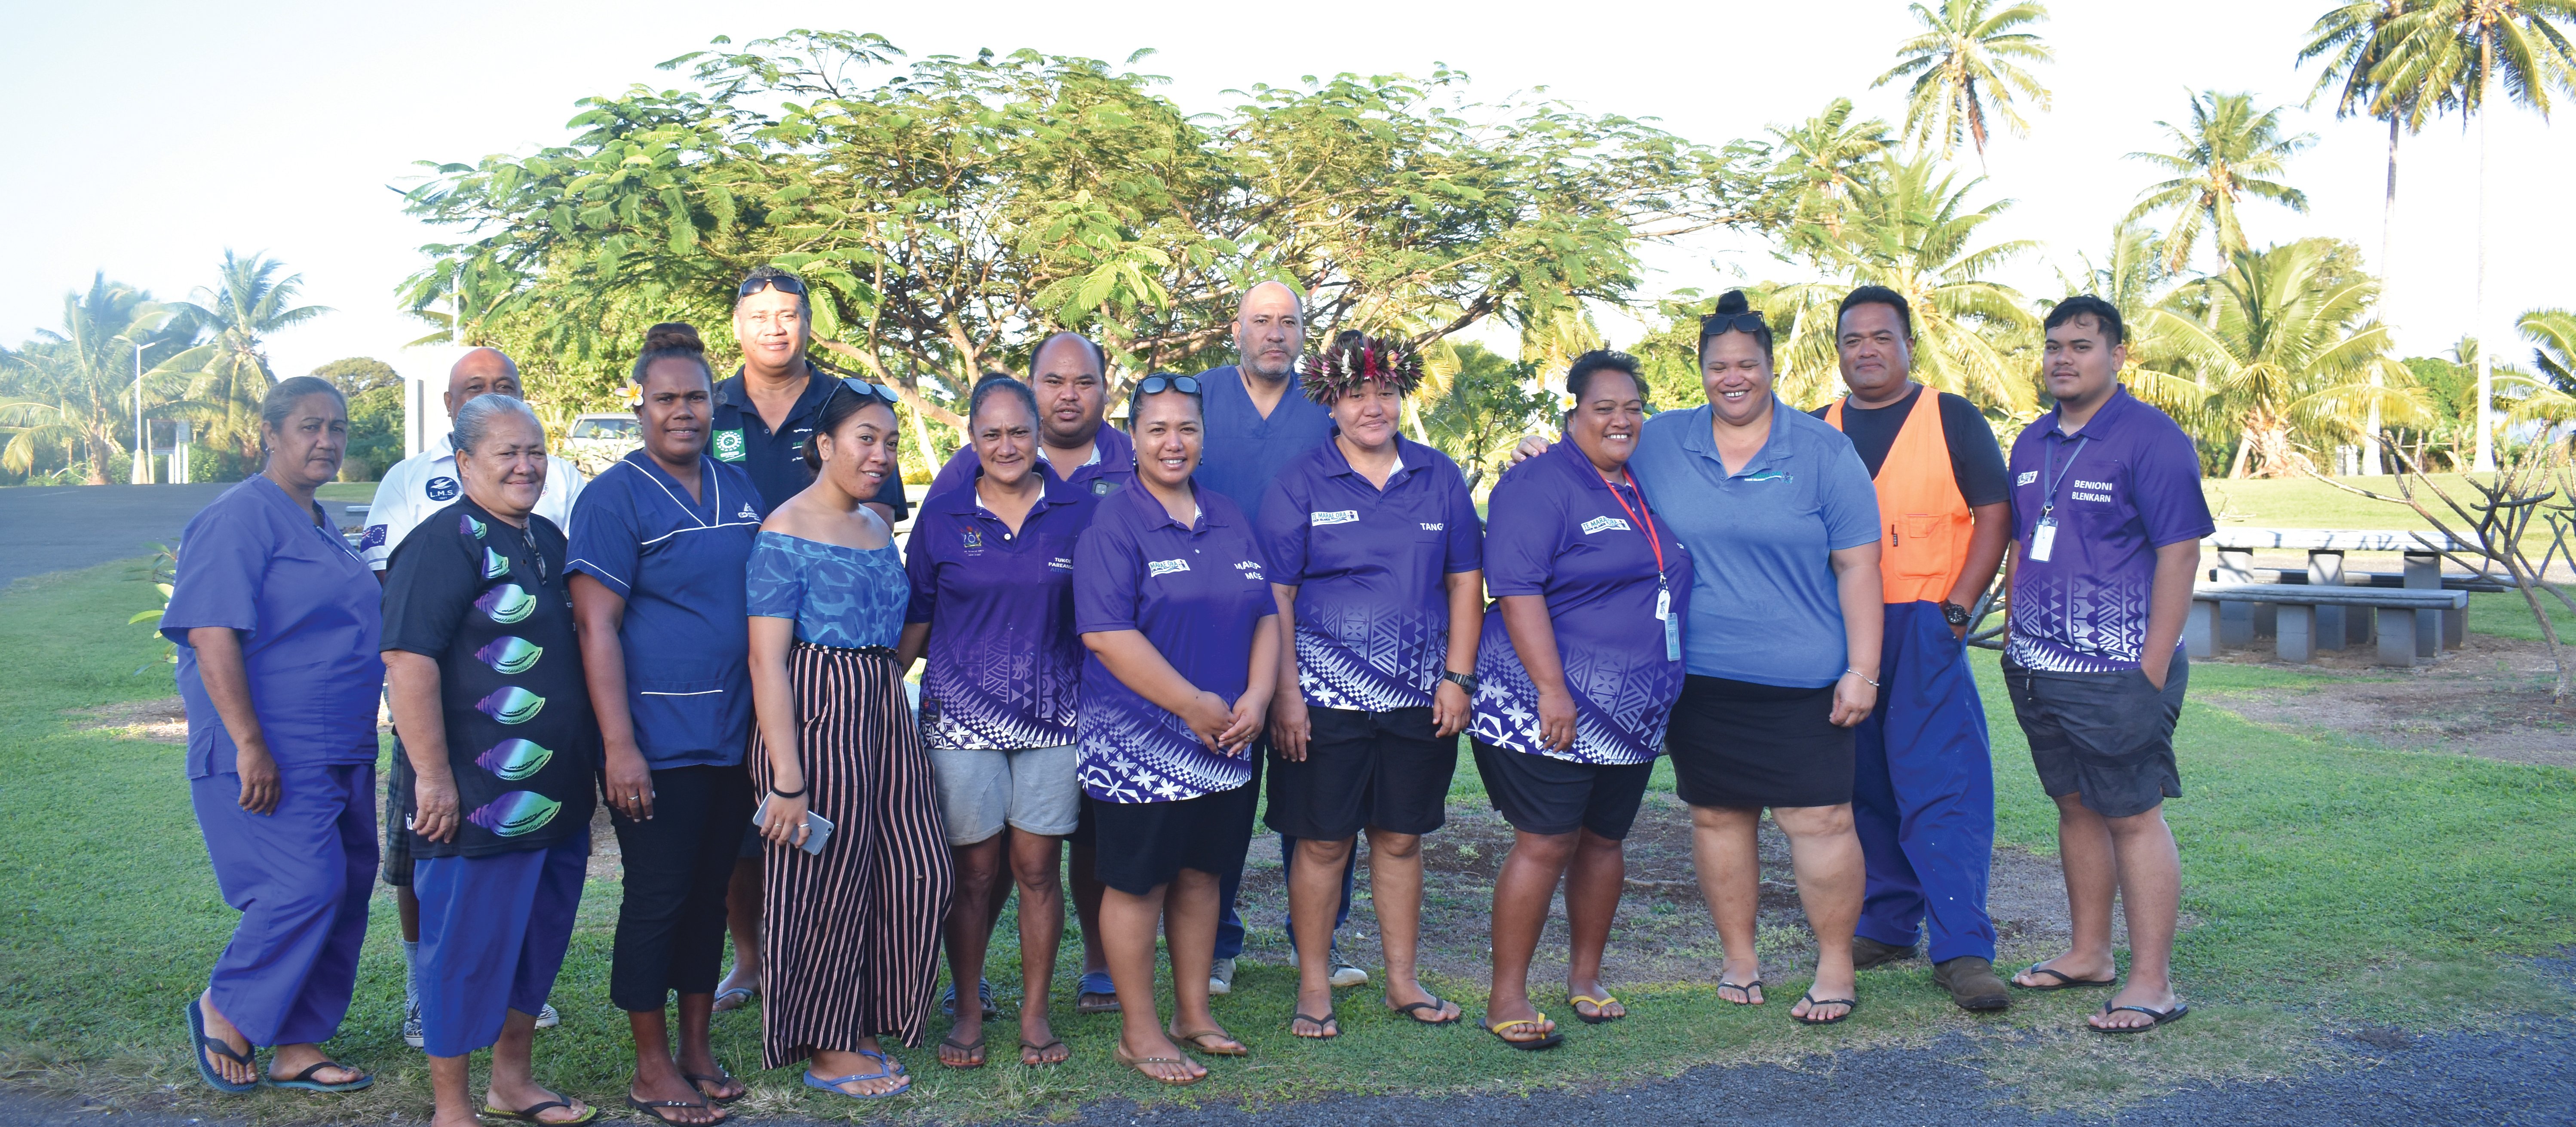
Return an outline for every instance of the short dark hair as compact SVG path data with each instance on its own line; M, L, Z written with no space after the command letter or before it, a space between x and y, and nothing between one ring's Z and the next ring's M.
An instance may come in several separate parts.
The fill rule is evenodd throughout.
M2125 331L2120 313L2112 303L2092 294L2083 294L2068 297L2057 303L2045 317L2043 330L2054 329L2080 317L2092 318L2110 345L2117 346L2125 342Z
M1906 339L1911 340L1914 335L1910 304L1907 298L1893 288L1877 285L1864 285L1853 290L1840 302L1837 311L1837 336L1840 331L1842 317L1857 306L1873 304L1889 306L1899 313Z
M764 264L749 271L743 279L743 284L747 285L755 280L785 278L795 281L800 288L796 295L798 301L800 316L810 321L811 313L810 289L804 279L790 271L772 264ZM739 295L735 307L736 311L749 295Z
M1609 370L1622 372L1630 377L1641 399L1648 399L1648 389L1640 371L1639 361L1631 355L1613 350L1602 349L1584 352L1571 363L1566 379L1566 391L1579 402L1588 392L1588 385L1599 371Z
M969 409L967 413L968 435L971 443L976 418L987 400L996 393L1015 397L1026 407L1034 424L1039 416L1033 393L1027 384L1011 376L1001 373L986 373L971 390Z
M1090 351L1104 379L1107 373L1106 353L1101 345L1082 334L1069 330L1060 330L1042 339L1032 351L1028 363L1028 382L1034 383L1041 357L1048 346L1061 338L1070 337L1083 343Z

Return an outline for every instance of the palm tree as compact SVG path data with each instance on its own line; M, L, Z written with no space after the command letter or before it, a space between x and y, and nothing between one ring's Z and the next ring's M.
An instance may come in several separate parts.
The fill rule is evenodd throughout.
M2176 147L2171 153L2132 152L2129 157L2155 165L2176 175L2144 190L2128 217L2133 220L2162 209L2173 212L2165 243L2165 263L2169 270L2183 270L2204 229L2212 229L2221 264L2249 247L2237 211L2241 198L2249 195L2277 202L2303 214L2308 206L2304 193L2270 178L2280 175L2288 158L2315 142L2313 134L2282 135L2279 107L2257 112L2249 94L2226 94L2204 91L2191 94L2191 121L2185 128L2161 120Z
M275 380L264 351L267 336L331 311L323 306L291 306L301 290L301 275L276 276L283 264L258 253L245 259L226 249L216 288L197 290L187 308L214 333L190 396L204 404L208 446L228 446L256 469L259 447L257 416L261 401Z
M2403 366L2392 359L2386 326L2365 319L2376 298L2376 283L2366 275L2334 268L2335 244L2325 240L2305 240L2260 251L2237 251L2226 270L2149 312L2148 325L2171 338L2197 368L2209 412L2239 435L2228 477L2285 476L2311 467L2296 437L2347 442L2376 403L2385 418L2414 422L2428 415Z
M2046 5L2030 0L1994 10L1991 0L1939 0L1938 12L1920 1L1908 7L1921 32L1898 46L1900 62L1872 83L1874 88L1911 74L1906 137L1926 141L1938 136L1943 157L1953 154L1962 140L1970 141L1982 162L1989 134L1988 114L2001 120L2017 136L2027 135L2028 123L2015 111L2015 97L2026 97L2043 111L2049 108L2051 94L2036 78L2010 61L2053 62L2053 51L2034 33L2018 29L2048 20Z
M2197 437L2208 431L2207 389L2193 379L2175 373L2189 363L2183 349L2149 314L2173 295L2174 272L2164 267L2157 230L2125 219L2114 226L2107 254L2097 263L2089 253L2079 257L2084 270L2073 276L2060 271L2061 287L2065 293L2090 293L2109 302L2118 310L2127 328L2129 360L2118 377L2133 395L2160 408Z
M2547 117L2550 85L2576 92L2576 55L2559 23L2576 20L2576 0L2427 0L2383 27L2381 56L2371 80L2389 88L2428 92L2440 109L2456 109L2479 124L2478 278L2475 292L2474 325L2485 329L2490 188L2487 96L2500 80L2507 101L2518 101ZM2478 359L2479 403L2474 468L2479 472L2493 471L2492 364L2484 351Z
M1774 175L1794 186L1792 232L1821 234L1830 241L1840 241L1849 198L1859 187L1859 178L1891 144L1888 125L1874 118L1854 122L1854 105L1849 99L1837 97L1820 113L1793 127L1771 127ZM1814 258L1815 247L1792 246L1794 250Z
M62 332L42 331L19 351L0 350L0 368L10 375L11 393L0 397L0 431L9 435L5 448L0 448L0 467L21 475L34 472L39 460L58 452L67 463L85 462L87 484L108 484L119 460L134 450L137 414L136 356L162 352L165 360L143 375L141 415L156 418L187 404L173 402L186 383L171 365L186 363L191 353L181 352L193 330L145 292L120 283L108 283L100 273L87 291L66 294Z
M2526 385L2526 393L2517 397L2512 415L2517 419L2534 418L2556 423L2576 422L2576 310L2548 308L2525 311L2516 323L2520 334L2533 345L2531 372L2517 374L2513 381Z

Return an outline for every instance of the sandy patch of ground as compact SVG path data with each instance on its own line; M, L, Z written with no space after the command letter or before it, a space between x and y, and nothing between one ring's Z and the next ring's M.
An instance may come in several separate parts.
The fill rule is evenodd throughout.
M187 721L182 700L176 695L153 700L121 703L71 710L66 714L78 718L74 724L75 730L106 733L119 738L140 739L158 743L184 746L187 739Z
M2470 755L2512 762L2576 768L2576 710L2555 705L2549 700L2556 673L2544 643L2470 633L2462 650L2446 650L2431 663L2409 669L2376 666L2371 647L2319 652L2316 663L2298 667L2271 661L2268 641L2216 659L2231 664L2266 665L2320 676L2321 682L2301 687L2193 690L2193 698L2259 722L2303 731L2330 730L2389 748Z

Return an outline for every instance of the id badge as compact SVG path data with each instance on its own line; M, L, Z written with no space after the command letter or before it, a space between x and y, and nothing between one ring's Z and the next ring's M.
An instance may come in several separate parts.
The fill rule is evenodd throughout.
M1655 618L1660 621L1670 621L1670 597L1668 588L1659 586L1654 613Z
M1667 616L1663 621L1668 661L1679 661L1682 657L1679 619Z
M2054 540L2057 532L2057 525L2053 518L2043 518L2036 524L2028 557L2035 562L2048 562L2052 557Z

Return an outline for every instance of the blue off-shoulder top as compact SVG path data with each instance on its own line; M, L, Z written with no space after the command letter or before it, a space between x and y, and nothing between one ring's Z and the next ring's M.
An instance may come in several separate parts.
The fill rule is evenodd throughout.
M910 596L910 584L899 555L891 544L874 549L856 549L813 541L769 531L759 532L748 565L747 591L749 616L793 619L796 639L815 645L844 648L893 647L898 642Z

